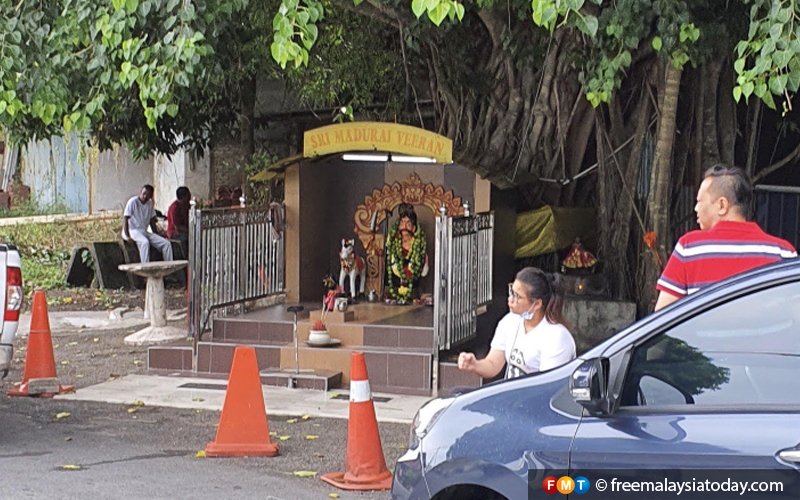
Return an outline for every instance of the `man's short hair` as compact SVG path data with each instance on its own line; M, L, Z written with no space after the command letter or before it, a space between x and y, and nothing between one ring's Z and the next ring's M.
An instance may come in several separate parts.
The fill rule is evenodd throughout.
M142 189L146 190L150 192L154 192L154 188L153 186L149 184L144 184L146 185L143 185Z
M744 170L738 167L731 167L724 164L716 164L706 170L704 174L704 178L713 178L713 184L712 185L715 192L718 196L725 197L732 205L737 207L743 216L749 217L751 204L753 195L753 187L747 175Z
M187 199L190 195L190 191L187 186L182 186L177 188L176 193L176 198L180 200Z

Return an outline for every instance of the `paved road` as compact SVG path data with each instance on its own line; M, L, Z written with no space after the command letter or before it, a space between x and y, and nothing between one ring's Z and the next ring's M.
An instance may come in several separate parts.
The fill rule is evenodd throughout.
M299 469L324 473L343 468L346 421L335 419L313 419L292 424L270 418L270 430L290 437L280 443L282 455L274 458L204 459L194 456L214 434L219 412L153 407L138 407L78 401L0 397L0 497L17 499L32 498L139 498L156 499L193 498L236 499L240 498L325 499L333 492L343 499L371 499L388 498L388 493L378 492L359 493L336 490L316 478L297 478L292 473ZM408 427L397 424L380 424L385 447L397 447L397 443L387 442ZM303 438L313 432L320 436L317 449ZM65 470L64 466L78 466L79 470ZM304 449L303 457L298 461L299 449ZM387 455L400 454L400 449Z

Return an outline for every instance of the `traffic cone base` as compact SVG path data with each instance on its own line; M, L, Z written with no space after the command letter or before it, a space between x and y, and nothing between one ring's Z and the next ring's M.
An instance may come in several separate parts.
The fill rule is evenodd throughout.
M363 477L355 478L350 473L342 472L334 472L322 475L320 479L338 488L348 490L387 490L391 489L392 481L392 474L388 470L383 473L373 477Z
M27 350L23 371L23 379L16 387L7 391L8 396L28 396L49 397L74 391L74 386L67 386L58 384L47 306L46 297L43 291L39 290L34 293Z
M351 358L351 369L350 396L346 461L346 471L329 473L321 476L322 480L336 487L347 490L387 490L391 488L393 474L387 469L380 439L380 435L369 383L364 354L359 352L353 352Z
M12 397L31 396L35 396L45 398L51 398L56 395L70 393L75 391L75 385L62 385L58 383L56 378L41 378L39 379L29 379L26 383L22 383L15 387L8 390L7 395Z
M255 349L248 346L239 346L235 350L225 397L215 440L208 443L205 451L207 457L215 457L276 456L279 451L278 446L270 441L269 430Z
M240 457L244 456L273 457L279 455L279 448L277 444L271 443L264 443L260 444L256 443L248 444L220 444L213 442L208 443L205 451L207 457Z

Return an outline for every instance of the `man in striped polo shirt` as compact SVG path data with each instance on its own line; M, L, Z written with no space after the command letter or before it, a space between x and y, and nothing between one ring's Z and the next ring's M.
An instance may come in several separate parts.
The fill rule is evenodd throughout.
M716 165L707 170L697 194L695 209L700 230L690 231L679 239L656 286L659 293L655 308L656 311L706 286L751 269L786 259L797 258L796 250L789 242L765 233L756 223L747 221L747 217L752 198L752 186L742 168Z

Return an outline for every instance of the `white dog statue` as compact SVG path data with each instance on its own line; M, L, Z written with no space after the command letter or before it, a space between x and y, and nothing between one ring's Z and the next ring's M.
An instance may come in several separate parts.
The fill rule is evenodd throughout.
M350 294L352 298L356 298L359 294L364 294L366 277L366 268L364 258L355 254L353 239L341 239L340 264L341 268L340 272L339 281L340 290L345 290L345 277L349 276L350 280ZM356 290L356 278L360 277L360 288L358 292Z

